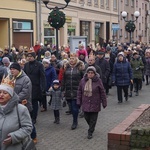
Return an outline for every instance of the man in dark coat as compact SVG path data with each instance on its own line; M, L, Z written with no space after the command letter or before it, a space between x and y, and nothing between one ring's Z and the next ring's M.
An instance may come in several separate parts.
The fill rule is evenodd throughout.
M96 65L97 65L101 68L102 74L102 79L101 77L105 90L109 89L108 88L108 83L107 85L108 78L110 74L110 67L109 63L104 57L105 52L103 51L99 51L97 54ZM106 93L107 95L107 92Z
M24 68L24 72L27 74L30 79L32 83L32 101L33 111L32 115L33 123L37 123L36 122L38 111L38 101L41 101L42 95L43 93L43 96L46 92L46 79L43 65L39 62L36 60L35 59L36 55L34 51L32 50L31 49L29 53L28 51L28 60L29 62L25 64Z

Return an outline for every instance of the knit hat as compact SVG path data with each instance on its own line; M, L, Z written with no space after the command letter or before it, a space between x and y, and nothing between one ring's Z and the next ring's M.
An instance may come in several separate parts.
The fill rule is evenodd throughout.
M59 80L54 80L53 82L53 86L54 84L58 84L59 85L60 84Z
M50 64L50 60L45 58L42 60L42 63L46 62L46 63Z
M117 56L121 56L120 55L124 57L124 52L119 52Z
M3 64L8 63L10 63L10 61L8 57L4 57L2 60Z
M90 72L88 71L93 71L95 75L96 74L97 74L96 70L94 66L90 66L86 69L86 73Z
M10 69L13 68L19 71L20 72L21 71L21 67L20 67L19 63L15 62L10 65Z
M10 80L9 76L8 75L5 79L3 76L3 78L0 85L0 90L3 90L9 93L12 98L14 91L14 80Z

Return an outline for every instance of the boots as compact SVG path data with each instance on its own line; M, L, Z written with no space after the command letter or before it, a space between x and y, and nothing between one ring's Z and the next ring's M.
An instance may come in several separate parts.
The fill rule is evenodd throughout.
M72 130L76 129L78 124L78 123L73 122L72 126L71 127Z
M132 91L130 91L129 97L132 97Z
M59 124L60 122L60 118L58 117L56 117L54 121L54 123Z
M139 94L138 90L135 95L136 96L140 95Z

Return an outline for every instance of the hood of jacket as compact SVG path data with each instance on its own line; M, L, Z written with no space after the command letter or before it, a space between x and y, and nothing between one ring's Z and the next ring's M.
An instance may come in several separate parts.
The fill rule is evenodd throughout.
M76 68L77 66L78 70L82 70L80 71L84 70L85 67L84 62L80 61L82 60L77 59L77 61L75 65ZM71 66L69 61L66 65L65 69Z

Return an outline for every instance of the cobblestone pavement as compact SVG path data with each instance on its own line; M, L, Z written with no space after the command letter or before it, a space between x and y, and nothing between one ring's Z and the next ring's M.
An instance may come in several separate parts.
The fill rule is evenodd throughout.
M61 110L61 121L59 125L57 125L53 123L54 119L53 114L53 112L49 107L47 112L39 112L39 114L38 119L36 124L37 132L38 143L37 144L37 150L107 150L107 133L112 129L119 123L123 121L132 111L140 105L143 104L149 104L150 100L149 98L150 94L150 84L149 86L145 86L143 82L143 89L140 91L139 96L135 96L135 93L133 93L133 97L129 98L129 101L125 102L125 100L122 104L118 104L117 101L116 87L113 87L110 91L110 93L108 97L108 105L106 109L102 109L102 110L99 114L98 120L95 131L91 140L87 140L87 131L88 127L84 119L85 118L79 118L78 123L79 124L77 129L75 130L71 130L72 119L72 115L66 115L65 112L67 109L66 107Z

